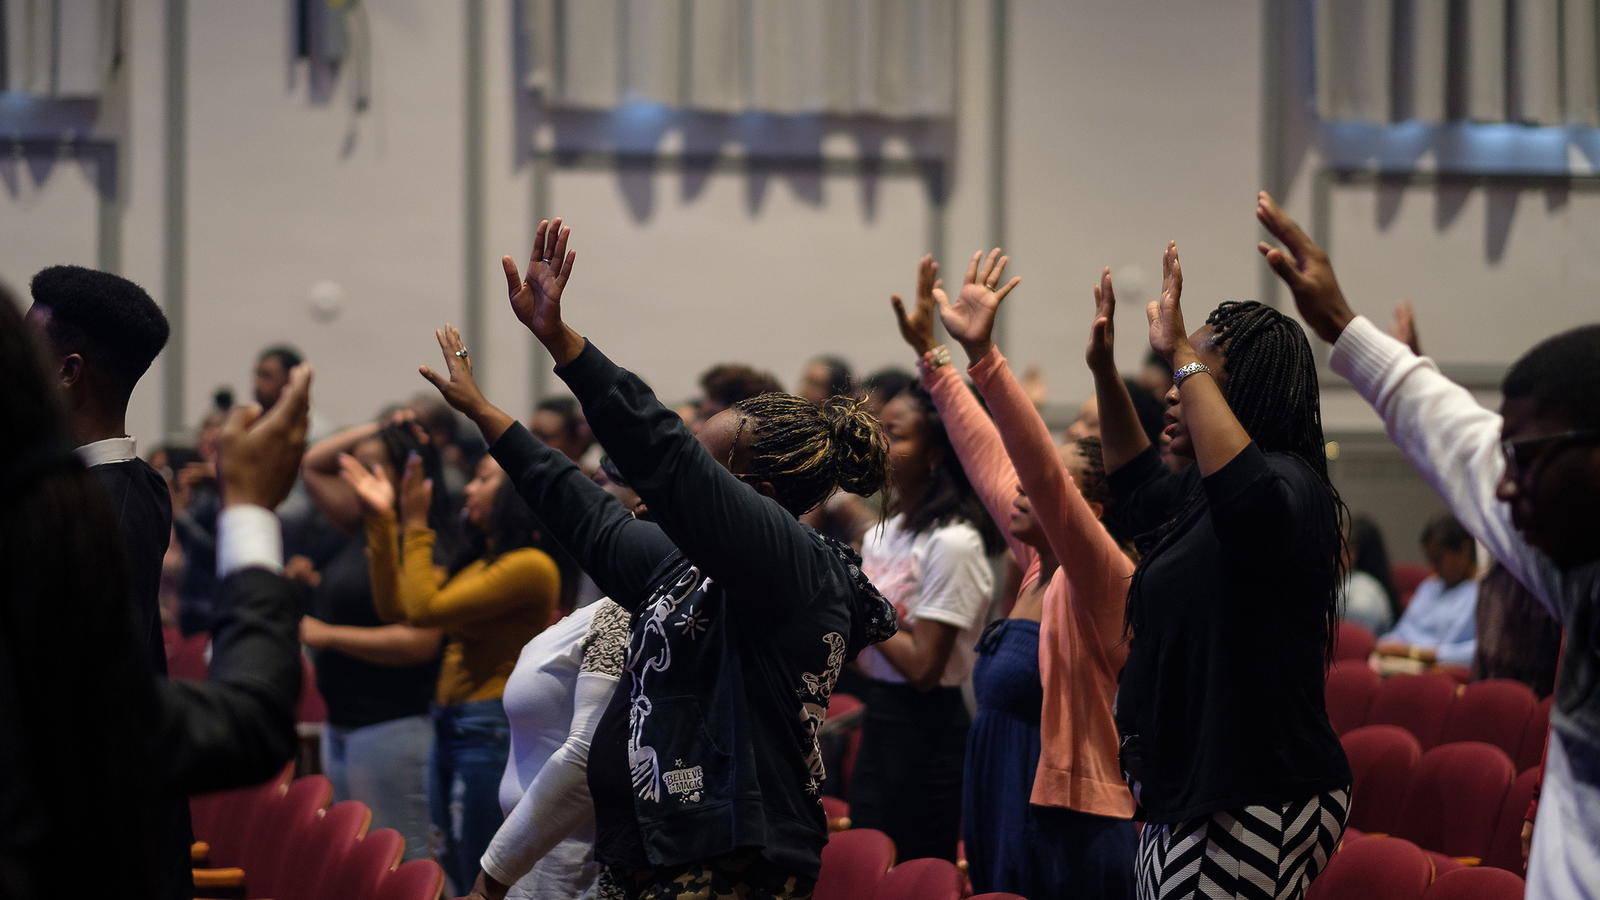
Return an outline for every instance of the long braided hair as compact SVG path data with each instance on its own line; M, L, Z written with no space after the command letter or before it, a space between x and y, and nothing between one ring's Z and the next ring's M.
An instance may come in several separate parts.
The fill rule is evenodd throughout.
M889 446L879 421L866 409L864 400L836 396L819 405L792 394L772 392L739 401L732 408L741 415L733 450L745 461L744 475L771 483L776 501L798 517L823 503L838 488L864 497L884 487ZM739 437L748 433L748 443L740 449Z
M1334 515L1325 523L1305 523L1319 534L1318 548L1325 548L1326 570L1317 574L1324 577L1325 660L1331 664L1339 618L1340 589L1344 572L1344 521L1349 513L1328 475L1315 357L1302 327L1292 318L1271 307L1255 301L1227 301L1220 304L1205 320L1213 329L1213 343L1226 355L1224 397L1245 431L1263 451L1291 454L1305 464L1321 479L1332 501ZM1178 511L1156 534L1154 544L1143 556L1147 559L1176 532L1176 526L1204 501L1199 482ZM1130 602L1126 620L1129 631L1136 630L1139 610Z

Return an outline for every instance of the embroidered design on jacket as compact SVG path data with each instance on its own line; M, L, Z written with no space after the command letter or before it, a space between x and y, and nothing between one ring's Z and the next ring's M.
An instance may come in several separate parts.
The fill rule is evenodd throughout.
M666 624L687 598L709 583L709 578L702 581L699 568L691 566L671 585L658 594L649 607L648 616L629 655L630 691L628 754L633 787L640 799L657 803L661 798L661 767L655 748L642 744L642 730L652 711L652 703L646 695L646 686L650 673L668 670L673 662ZM685 615L694 614L691 608Z
M847 641L839 632L830 632L821 637L829 650L823 673L801 672L802 687L796 690L802 701L800 712L804 742L802 748L809 771L806 790L814 796L819 795L826 775L818 734L826 715L827 704L844 663L847 650Z

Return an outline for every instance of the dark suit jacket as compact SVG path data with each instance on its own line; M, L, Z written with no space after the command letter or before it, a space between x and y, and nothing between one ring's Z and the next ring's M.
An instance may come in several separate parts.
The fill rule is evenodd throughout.
M68 663L94 667L96 693L72 699L84 719L83 735L54 734L38 727L27 701L38 690L29 671L40 665L0 666L0 762L8 767L0 777L0 898L70 896L103 885L120 898L164 898L192 896L187 857L188 822L176 833L173 807L186 808L189 794L263 782L293 757L297 744L294 723L300 684L297 599L293 584L280 575L255 567L233 573L221 583L209 679L203 682L172 681L149 672L142 633L136 637L131 616L127 628L97 631L113 637L81 646L82 657ZM59 597L20 597L48 611L37 619L55 624L108 607ZM39 775L40 758L69 758L66 774ZM17 648L29 635L6 635L0 649ZM184 853L179 867L173 851L181 843Z
M90 469L106 490L124 542L127 571L129 575L129 598L132 608L137 611L139 628L152 666L161 674L167 672L158 601L163 558L169 545L172 525L171 497L165 479L142 459L96 465Z

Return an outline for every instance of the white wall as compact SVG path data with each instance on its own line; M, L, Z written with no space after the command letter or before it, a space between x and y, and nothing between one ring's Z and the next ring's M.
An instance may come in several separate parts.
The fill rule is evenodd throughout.
M791 380L809 354L839 350L863 369L908 360L893 331L886 296L911 289L914 260L931 242L929 197L916 181L882 175L611 172L534 164L531 148L738 151L750 138L783 145L759 124L590 118L580 123L540 115L515 83L512 3L485 0L482 246L467 259L465 4L394 0L366 4L371 28L371 108L354 111L348 73L316 92L305 63L291 60L287 3L188 3L185 242L168 247L165 60L170 30L164 0L128 0L127 64L92 124L119 145L120 268L165 300L164 259L181 256L189 327L136 393L131 428L148 439L162 430L162 366L183 366L182 422L194 422L220 382L246 392L255 350L277 340L299 343L318 365L318 410L328 422L354 421L423 387L414 365L434 360L431 329L480 303L486 325L474 353L494 395L512 410L525 411L534 396L536 349L504 312L498 254L524 257L538 216L563 213L577 229L580 255L571 318L672 400L692 394L695 373L713 361L744 358ZM1189 311L1196 321L1219 299L1257 297L1261 282L1251 204L1263 177L1262 129L1282 131L1290 211L1309 218L1313 175L1320 165L1299 36L1289 35L1286 115L1263 121L1263 4L1242 0L1190 5L1141 0L1010 0L1004 49L1006 127L997 145L991 134L992 2L962 3L958 116L949 131L821 125L799 135L803 146L839 160L940 151L948 156L944 265L954 280L972 249L994 242L993 209L1024 285L1009 304L1004 345L1015 362L1043 366L1054 403L1074 404L1089 388L1080 363L1092 284L1102 264L1120 277L1123 363L1131 368L1142 353L1142 304L1158 287L1160 247L1171 237L1183 247ZM1333 190L1329 221L1342 280L1358 307L1379 313L1402 295L1417 302L1426 346L1448 363L1502 367L1537 337L1596 315L1586 289L1594 282L1595 193L1472 189L1347 187ZM17 288L48 261L95 262L95 192L81 167L0 156L0 277ZM1374 428L1366 406L1332 383L1326 397L1330 428ZM344 300L332 318L314 316L310 297L317 282L333 283ZM467 265L482 267L483 296L462 296ZM994 163L1005 167L1004 197L988 194ZM0 134L24 115L0 101Z

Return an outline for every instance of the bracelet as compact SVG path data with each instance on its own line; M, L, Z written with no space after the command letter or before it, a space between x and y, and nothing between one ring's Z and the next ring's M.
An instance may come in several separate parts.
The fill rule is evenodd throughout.
M951 364L951 356L947 346L942 344L934 347L923 354L920 362L926 371L933 371L943 366Z
M1205 364L1195 361L1186 364L1178 369L1173 374L1173 387L1179 387L1183 381L1193 375L1201 373L1211 374L1211 370Z

